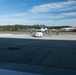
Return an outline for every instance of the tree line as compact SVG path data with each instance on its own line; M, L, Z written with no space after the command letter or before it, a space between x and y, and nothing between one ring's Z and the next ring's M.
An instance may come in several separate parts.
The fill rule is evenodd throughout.
M0 31L22 31L30 29L39 29L43 27L44 28L48 27L46 28L50 29L58 29L68 27L72 27L70 26L52 26L40 25L36 24L38 25L24 25L16 24L14 25L4 25L0 26Z

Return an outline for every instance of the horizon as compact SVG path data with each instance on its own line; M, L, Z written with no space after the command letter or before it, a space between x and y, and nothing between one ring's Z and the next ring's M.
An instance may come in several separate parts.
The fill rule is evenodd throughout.
M43 26L48 27L76 27L76 26L68 25L53 25L55 26L51 25L42 25ZM41 25L37 24L32 25L28 25L20 24L16 24L12 25L0 25L1 26L14 26L18 25L27 26L35 26L33 25L37 26L37 25L41 26Z
M64 25L68 26L66 25L72 26L76 26L76 0L61 0L63 1L59 0L46 0L48 1L44 0L31 0L33 1L29 0L25 1L27 0L17 0L13 1L9 0L0 0L0 26L3 25L13 25L17 24L28 25L37 25L37 24L41 25L45 25L50 26L50 25L55 26L66 26Z

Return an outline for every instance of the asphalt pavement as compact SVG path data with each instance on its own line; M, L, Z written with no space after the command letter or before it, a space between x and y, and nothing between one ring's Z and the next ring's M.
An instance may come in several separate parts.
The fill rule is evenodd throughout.
M62 75L60 74L64 75L63 72L64 74L64 70L68 70L65 73L65 75L69 74L70 75L76 75L76 41L74 40L51 40L35 39L26 39L10 38L0 38L0 68L5 69L12 69L10 70L14 69L12 70L24 71L26 70L27 71L26 67L23 66L24 65L29 66L30 64L31 68L30 71L28 68L28 72L34 72L32 73L36 72L34 73L47 74L45 75L49 74L50 75L51 73L49 73L48 74L48 69L49 71L50 72L51 72L52 69L53 69L53 74L51 75L54 75L55 72L59 74L57 75ZM62 68L62 72L61 70L62 73L59 73ZM37 67L41 67L41 69L39 68L35 68ZM50 69L48 68L51 68L51 70ZM43 71L45 71L46 69L46 72ZM20 66L21 64L22 66ZM57 69L54 69L55 68Z

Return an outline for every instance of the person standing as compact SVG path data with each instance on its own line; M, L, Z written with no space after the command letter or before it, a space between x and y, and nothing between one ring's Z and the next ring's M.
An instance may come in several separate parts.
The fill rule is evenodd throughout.
M57 36L59 34L59 30L57 30L56 33Z
M32 35L32 28L30 32Z
M48 30L49 35L51 36L52 35L52 31L50 30Z

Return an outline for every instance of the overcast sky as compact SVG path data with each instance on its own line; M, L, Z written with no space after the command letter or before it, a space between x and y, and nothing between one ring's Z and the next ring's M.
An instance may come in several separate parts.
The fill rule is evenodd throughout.
M52 26L67 25L76 26L76 0L0 0L0 25L6 25L11 24L9 25L16 24L22 24L27 25L42 24Z

